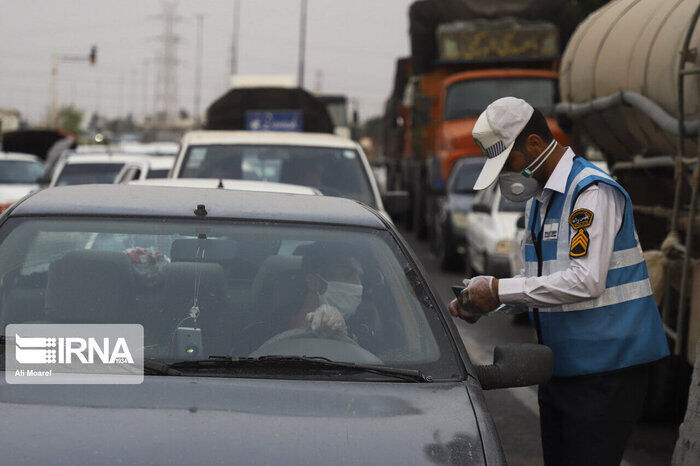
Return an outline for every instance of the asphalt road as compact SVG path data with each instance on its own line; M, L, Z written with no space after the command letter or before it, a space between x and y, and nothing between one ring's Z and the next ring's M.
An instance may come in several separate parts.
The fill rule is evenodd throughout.
M542 457L536 387L492 390L484 393L499 434L509 466L519 466L542 465ZM511 316L497 314L480 319L476 324L471 325L459 319L454 319L472 360L476 364L492 363L493 348L500 343L536 343L535 331L528 325L514 325ZM640 423L629 440L622 465L669 465L677 436L677 425L650 423ZM402 232L426 269L444 301L449 302L453 297L450 286L460 284L464 276L458 273L441 271L436 259L432 256L426 243L417 241L410 233Z

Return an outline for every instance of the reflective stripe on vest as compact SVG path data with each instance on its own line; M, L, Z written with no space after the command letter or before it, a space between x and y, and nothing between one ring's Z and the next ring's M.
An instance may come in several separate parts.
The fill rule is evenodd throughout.
M534 201L529 202L526 211L527 227L525 235L525 276L538 276L538 262L531 230L541 232L542 276L569 269L572 260L569 255L570 234L569 217L579 193L593 183L604 182L618 189L625 197L625 209L621 228L616 234L603 293L598 297L575 303L539 309L542 341L554 350L554 376L569 376L610 371L659 359L669 353L658 310L654 302L646 266L635 230L630 199L625 190L609 176L585 160L576 156L567 184L565 194L553 192L545 219L539 220L540 212L533 209Z

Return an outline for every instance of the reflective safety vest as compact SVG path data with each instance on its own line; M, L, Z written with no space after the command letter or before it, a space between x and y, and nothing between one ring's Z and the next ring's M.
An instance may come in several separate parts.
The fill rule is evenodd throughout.
M625 197L625 209L621 227L615 238L613 251L608 270L604 292L599 297L579 302L548 308L530 309L530 317L538 332L538 338L554 352L554 376L570 376L606 372L654 361L667 356L669 351L659 312L653 297L646 266L634 224L631 200L625 190L608 175L581 157L575 157L567 182L565 194L554 192L548 206L543 227L540 220L540 203L534 199L528 202L526 212L528 222L525 237L525 276L544 276L568 269L571 263L569 218L579 193L593 183L606 183L618 189Z

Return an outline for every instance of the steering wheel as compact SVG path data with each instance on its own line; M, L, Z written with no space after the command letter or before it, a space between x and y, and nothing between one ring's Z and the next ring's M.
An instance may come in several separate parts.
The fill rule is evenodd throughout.
M292 329L274 336L262 344L259 348L248 356L257 357L267 355L298 356L319 356L338 361L375 365L382 364L382 360L372 353L359 346L355 341L348 337L330 338L319 337L308 329Z

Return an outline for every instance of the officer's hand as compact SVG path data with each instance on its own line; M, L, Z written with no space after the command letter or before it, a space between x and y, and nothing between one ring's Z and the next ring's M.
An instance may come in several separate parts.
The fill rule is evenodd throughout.
M323 337L329 337L335 334L347 334L347 329L345 321L340 312L334 307L325 304L320 306L313 312L308 313L306 316L307 325L310 330L317 335Z
M466 287L462 292L459 297L450 302L449 307L451 314L464 320L470 323L475 323L480 317L481 315L470 312L467 305L468 297Z
M482 313L487 313L497 308L500 303L498 299L496 291L493 288L494 277L486 276L478 276L471 279L465 291L468 296L468 306Z

